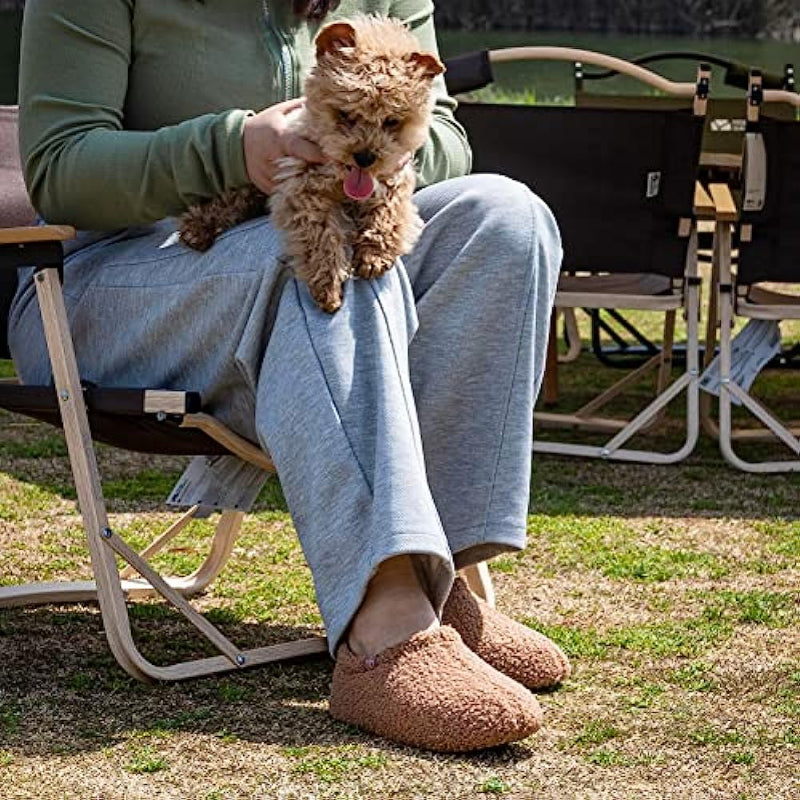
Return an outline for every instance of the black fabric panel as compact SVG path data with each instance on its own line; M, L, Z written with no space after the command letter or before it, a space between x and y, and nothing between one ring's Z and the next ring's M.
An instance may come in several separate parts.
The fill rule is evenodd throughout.
M800 122L761 118L759 128L764 137L767 156L767 180L765 206L763 211L744 213L741 222L753 225L753 241L741 243L737 280L741 286L763 281L800 283Z
M199 430L179 428L181 416L171 416L160 422L153 414L143 414L144 389L106 389L89 386L84 391L92 436L97 441L137 452L176 455L207 455L228 453L227 449ZM0 384L0 407L61 427L60 413L55 390L52 386L29 386ZM201 410L201 398L198 392L186 392L186 413L195 413Z
M444 76L448 91L452 95L478 90L492 83L494 79L488 51L483 50L452 57L445 62L446 71Z
M211 455L230 454L226 448L199 430L180 428L177 420L169 419L162 422L157 421L152 415L139 417L121 416L89 411L89 422L93 440L135 452L163 455ZM58 411L30 410L21 413L60 428L61 422Z
M11 303L17 287L17 271L18 267L37 266L51 266L61 268L63 261L63 247L60 241L41 241L19 244L0 244L0 358L11 358L8 346L8 320Z
M139 416L143 415L146 390L125 388L100 388L88 383L83 388L84 400L89 410L116 415ZM53 386L40 386L13 384L0 384L0 407L23 414L34 411L41 412L58 412L58 400ZM201 409L201 395L197 392L185 392L185 413L198 413Z
M565 254L564 271L651 272L679 278L684 270L687 241L676 236L680 217L693 217L693 201L703 122L686 110L640 110L462 104L456 114L468 132L473 149L474 171L504 174L526 184L552 208L561 230ZM661 173L658 195L647 198L648 175Z

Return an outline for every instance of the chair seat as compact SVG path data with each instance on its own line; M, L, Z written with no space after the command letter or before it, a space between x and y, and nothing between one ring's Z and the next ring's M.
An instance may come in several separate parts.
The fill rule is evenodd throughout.
M762 285L752 285L746 295L737 299L736 313L744 317L758 319L800 319L800 295L790 293Z
M229 449L197 428L180 427L185 415L144 412L146 390L128 389L102 389L88 386L84 391L92 438L96 441L136 452L163 455L221 455L230 453ZM5 383L0 385L0 407L47 423L61 428L61 418L55 390L52 386L26 386ZM200 411L200 397L198 393L186 392L186 414Z
M602 275L564 275L560 276L556 298L556 307L611 308L654 310L670 310L680 308L683 303L682 293L673 290L672 280L668 277L656 274L641 273L621 274Z

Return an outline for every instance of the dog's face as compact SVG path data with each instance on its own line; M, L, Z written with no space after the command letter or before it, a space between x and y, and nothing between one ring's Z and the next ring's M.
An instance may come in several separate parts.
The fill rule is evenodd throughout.
M416 40L400 23L382 18L362 17L352 23L335 23L326 27L317 38L317 62L306 82L306 106L311 135L330 160L341 165L351 181L385 180L394 174L403 158L419 149L427 138L432 103L431 80L445 69L434 55L419 52Z

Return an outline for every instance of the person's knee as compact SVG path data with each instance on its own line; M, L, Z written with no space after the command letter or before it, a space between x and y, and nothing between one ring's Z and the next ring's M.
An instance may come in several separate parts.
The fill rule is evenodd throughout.
M402 329L409 340L418 328L418 322L413 293L403 263L399 260L393 267L379 277L371 279L352 278L345 283L342 308L333 315L322 313L322 319L333 325L355 325L367 328L375 326L382 328L387 325L398 334ZM307 302L312 303L309 295Z
M459 201L462 208L459 217L462 225L492 240L492 250L505 256L509 266L517 265L524 270L532 269L539 259L532 257L534 253L542 253L548 256L543 266L557 274L561 258L561 239L556 221L548 205L525 185L505 176L493 174L470 175L466 180Z

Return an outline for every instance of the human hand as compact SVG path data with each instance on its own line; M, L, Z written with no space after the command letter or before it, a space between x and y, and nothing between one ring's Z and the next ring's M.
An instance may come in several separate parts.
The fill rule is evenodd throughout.
M413 157L413 153L409 152L400 158L397 162L395 166L395 172L399 172L403 170L409 163Z
M321 150L316 144L289 129L288 115L304 106L304 98L298 98L270 106L259 113L247 118L244 125L243 142L246 170L251 182L264 193L269 194L275 190L275 177L277 173L277 160L285 156L293 156L311 163L323 163L325 159Z

